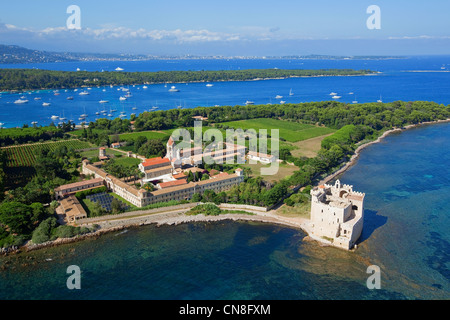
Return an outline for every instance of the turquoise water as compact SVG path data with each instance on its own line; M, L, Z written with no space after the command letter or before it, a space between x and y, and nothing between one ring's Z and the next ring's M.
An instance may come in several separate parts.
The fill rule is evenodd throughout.
M391 135L381 142L365 149L356 164L340 178L343 183L353 184L355 190L366 192L364 231L358 249L354 252L320 246L315 242L303 241L305 233L300 230L260 223L235 222L197 223L174 226L147 226L105 235L99 238L0 259L0 299L446 299L450 298L450 227L448 204L450 189L450 175L448 146L450 142L450 124L437 124L409 130L400 134ZM381 290L370 290L366 287L367 269L371 264L381 267ZM81 270L81 290L68 290L66 285L68 265L78 265Z

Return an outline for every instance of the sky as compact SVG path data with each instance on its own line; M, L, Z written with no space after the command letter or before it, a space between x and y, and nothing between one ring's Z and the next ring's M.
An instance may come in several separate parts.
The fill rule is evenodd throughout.
M59 51L167 55L202 55L255 56L320 54L329 55L403 55L450 54L450 1L446 0L333 0L316 0L312 1L292 0L229 0L225 1L183 0L162 1L144 0L109 1L103 0L21 0L9 1L1 0L0 5L0 44L18 45L36 50ZM74 4L80 8L79 20L71 20L73 11L67 12L67 8ZM78 21L80 29L68 30L68 24ZM379 22L379 28L368 28L368 20L372 24ZM379 8L379 12L367 11L373 4Z

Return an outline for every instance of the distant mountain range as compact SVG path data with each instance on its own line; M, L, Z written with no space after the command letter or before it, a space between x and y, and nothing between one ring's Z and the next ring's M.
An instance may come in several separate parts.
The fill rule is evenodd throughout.
M116 61L137 60L144 60L152 58L151 56L118 54L104 54L82 53L58 52L53 52L34 50L14 45L0 45L0 64L15 64L38 63L60 62L106 60Z
M89 61L130 61L139 60L162 59L259 59L263 58L270 59L315 59L313 60L322 59L355 60L365 59L363 60L392 59L401 59L406 57L386 56L341 56L319 55L302 55L280 56L253 57L245 56L237 56L231 57L218 55L214 56L195 56L191 55L181 56L165 56L143 55L119 54L80 53L64 52L53 52L34 50L14 45L0 45L0 64L16 64L39 63Z

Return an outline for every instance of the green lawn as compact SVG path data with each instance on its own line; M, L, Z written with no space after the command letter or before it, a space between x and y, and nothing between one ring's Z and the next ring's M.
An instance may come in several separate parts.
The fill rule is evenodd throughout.
M290 142L296 142L335 132L336 130L325 127L320 127L308 124L304 124L293 122L268 118L260 118L256 119L245 120L226 122L221 124L237 129L239 128L245 131L252 128L258 132L261 129L267 129L270 136L270 129L278 129L280 137Z
M137 132L120 134L119 137L121 141L125 141L134 140L138 137L140 136L144 136L148 139L167 139L170 135L170 133L159 131L143 131L141 132Z
M119 157L121 158L116 158L114 159L115 163L116 163L125 167L137 167L141 162L141 160L136 158L124 157Z
M91 158L98 156L99 156L99 151L97 148L96 150L92 150L81 152L80 154L82 157ZM110 156L110 155L119 156L126 156L124 153L110 148L106 148L106 154Z

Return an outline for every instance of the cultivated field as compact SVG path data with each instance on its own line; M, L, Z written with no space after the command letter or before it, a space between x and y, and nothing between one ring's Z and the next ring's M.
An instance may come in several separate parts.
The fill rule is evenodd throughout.
M48 150L53 151L57 148L61 146L65 146L69 149L73 149L75 150L88 148L92 147L90 143L77 140L65 140L61 141L40 143L12 146L1 148L6 153L7 159L7 167L31 167L35 164L36 160L36 153L40 150Z

